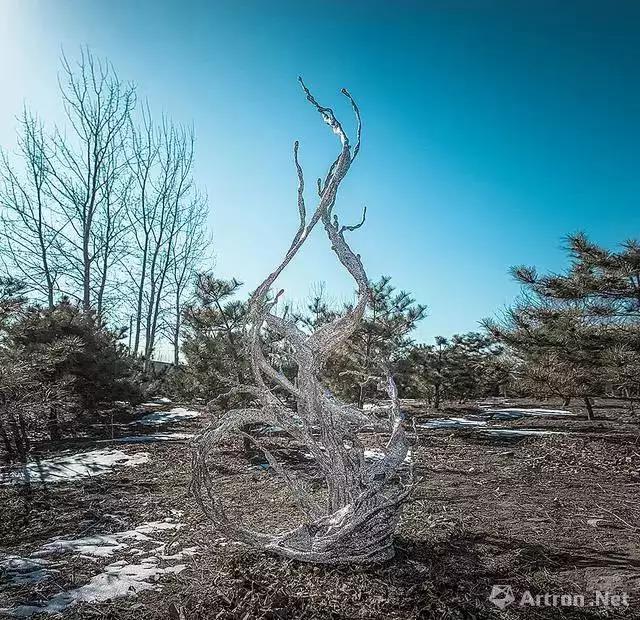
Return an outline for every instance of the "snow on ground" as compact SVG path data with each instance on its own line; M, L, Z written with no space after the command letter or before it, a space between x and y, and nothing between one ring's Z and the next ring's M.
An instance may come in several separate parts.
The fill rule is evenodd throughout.
M483 413L488 414L497 419L516 419L529 416L575 416L572 412L565 410L526 408L486 408Z
M501 435L507 437L530 436L540 436L560 434L567 434L557 431L530 429L516 429L492 427L487 424L491 420L507 420L518 419L528 416L574 416L571 412L562 410L540 409L508 408L510 409L485 409L480 415L467 417L456 417L430 420L415 426L419 429L466 428L483 433Z
M535 436L558 435L565 435L565 432L536 429L521 429L499 428L487 428L485 429L481 429L481 432L495 434L512 437L525 436Z
M0 571L6 583L13 585L36 584L44 581L50 578L59 571L50 568L51 562L44 559L25 558L13 555L9 555L0 558Z
M391 402L386 400L384 401L380 401L373 403L364 403L362 407L362 411L371 411L382 412L387 411L391 409ZM403 404L410 404L409 399L403 399Z
M155 550L158 552L157 557L163 560L180 560L186 557L192 556L197 553L198 547L196 546L191 547L187 547L175 553L171 554L165 554L164 549L167 545L162 545Z
M174 433L162 432L143 435L134 435L105 440L100 440L101 443L147 443L167 441L191 440L196 435L193 433L184 433L176 432Z
M137 421L133 422L133 424L139 423L145 425L149 425L153 426L179 422L194 418L200 417L201 413L195 410L191 410L181 407L176 407L166 411L159 411L147 414Z
M7 556L0 561L0 567L8 576L11 585L44 581L60 571L45 568L52 564L41 556L69 554L93 558L109 557L115 554L128 552L138 557L135 563L120 559L107 565L86 584L72 590L60 592L40 604L22 605L9 609L0 609L0 613L5 613L14 617L28 617L40 613L59 613L81 601L98 602L121 597L135 596L139 592L146 590L157 590L160 586L156 583L163 575L177 574L186 568L186 564L167 564L195 554L198 547L191 547L167 553L167 545L149 536L168 530L178 529L184 525L168 518L163 521L155 521L143 524L131 530L71 540L54 539L44 545L29 558L20 558L16 556ZM154 544L153 548L145 550L131 546L132 541L144 545Z
M171 399L164 397L154 397L152 401L140 404L140 408L158 408L172 403Z
M454 428L472 426L483 426L488 423L484 420L460 417L453 417L451 418L430 420L430 421L415 425L419 428Z
M152 541L151 534L170 529L179 529L182 524L166 520L146 523L131 530L122 531L111 534L90 536L82 538L69 540L61 539L54 539L44 545L40 549L33 553L33 557L40 557L68 553L74 553L81 556L104 557L112 556L115 552L131 547L125 540L146 541Z
M27 482L35 482L56 483L73 481L81 478L97 476L110 472L114 466L134 466L149 462L149 453L141 452L130 455L118 450L102 449L72 454L68 451L62 455L28 463L24 466L13 467L0 472L0 484L23 484Z
M92 578L90 582L76 589L59 593L51 598L42 605L22 605L7 611L14 617L29 617L36 614L43 613L53 614L62 612L69 607L79 602L99 602L122 597L134 596L139 592L146 590L156 590L160 587L151 582L157 581L162 575L174 573L178 574L187 567L184 563L164 568L159 568L153 558L147 558L139 564L128 564L123 561L116 562L106 566L104 571Z
M364 449L364 458L372 460L374 459L378 460L383 458L386 456L383 450L377 449ZM404 463L411 462L412 458L411 451L409 450L405 459L404 458Z

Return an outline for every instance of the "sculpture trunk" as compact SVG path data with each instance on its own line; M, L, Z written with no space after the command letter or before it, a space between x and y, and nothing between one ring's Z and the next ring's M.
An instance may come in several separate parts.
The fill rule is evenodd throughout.
M400 506L410 489L400 481L397 474L409 452L395 385L388 371L382 380L391 401L388 420L383 421L337 399L321 382L321 372L330 354L338 349L354 332L361 320L369 298L369 283L360 257L351 250L343 235L362 226L366 212L358 225L341 227L333 211L339 187L360 149L360 111L349 93L342 91L351 103L358 122L357 139L354 148L332 110L320 106L300 79L308 100L340 139L341 148L324 181L318 180L319 203L309 219L306 212L303 172L298 159L298 142L294 147L294 160L298 177L298 195L299 227L283 260L254 292L249 303L248 322L248 348L254 384L237 386L231 391L251 395L257 406L228 411L220 421L204 431L195 444L193 459L193 489L200 504L217 529L227 536L257 548L300 560L325 563L382 561L393 556L393 536L397 523ZM271 467L289 488L305 519L299 526L283 534L267 534L248 529L229 519L224 511L207 463L218 445L233 433L238 433L262 451ZM322 222L333 251L358 286L358 301L349 312L308 335L294 323L270 312L282 291L270 300L269 292L277 277L293 258L318 222ZM324 478L327 493L319 499L294 472L284 467L263 444L243 430L252 424L279 427L293 439L306 446ZM297 368L295 384L269 364L263 353L261 336L265 326L281 336L288 345ZM365 427L378 430L382 426L390 435L381 458L366 459L364 446L357 434ZM295 400L295 410L286 403ZM284 392L288 396L286 400L277 395Z

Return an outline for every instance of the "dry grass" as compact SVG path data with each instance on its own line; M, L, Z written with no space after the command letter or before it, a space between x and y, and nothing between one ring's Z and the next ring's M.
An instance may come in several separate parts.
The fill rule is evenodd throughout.
M406 506L397 539L397 558L383 565L364 567L317 567L252 552L218 538L201 515L188 493L190 455L186 441L119 448L153 453L150 464L120 469L113 474L77 483L34 489L29 496L8 487L0 489L1 513L0 536L7 551L22 556L53 536L73 537L117 531L170 515L170 509L184 509L184 527L175 533L175 548L197 545L200 550L183 573L163 580L163 589L100 604L82 604L65 611L64 618L157 619L385 618L394 619L427 618L584 618L607 617L640 618L640 509L636 498L640 489L640 451L637 425L617 423L613 409L603 431L590 431L594 424L582 421L586 436L557 436L514 441L482 437L470 431L440 430L422 434L414 450L418 483L411 500ZM246 467L239 450L229 445L220 474L228 503L248 521L268 527L284 515L292 522L297 518L291 502L270 473ZM599 588L629 591L633 599L630 609L572 608L528 608L499 611L486 600L493 583L510 583L517 591L586 592ZM9 588L0 594L0 605L47 596L56 590L84 583L102 564L77 560L69 563L56 583L45 582L40 588ZM536 425L563 425L564 420L536 420ZM522 425L520 420L499 425Z

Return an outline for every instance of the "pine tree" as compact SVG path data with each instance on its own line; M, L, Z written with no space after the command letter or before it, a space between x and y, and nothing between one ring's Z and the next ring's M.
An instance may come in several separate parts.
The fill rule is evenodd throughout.
M512 270L514 277L523 285L524 295L499 321L486 321L485 325L496 337L513 349L520 360L519 376L521 386L535 394L563 396L566 403L573 396L583 397L589 419L593 418L593 396L638 396L638 376L628 370L640 367L640 246L637 241L626 241L620 251L609 251L591 243L583 233L568 237L568 250L571 261L570 267L563 274L539 275L535 268L519 266Z
M508 365L503 356L503 349L489 336L474 332L463 334L457 334L448 339L441 336L435 337L434 345L422 344L412 347L400 364L401 385L405 391L415 397L424 398L436 409L440 409L443 400L457 400L462 401L494 394L508 381Z
M244 384L249 373L244 330L246 319L246 303L235 298L243 284L234 278L227 280L217 278L210 274L200 274L197 281L195 302L188 306L185 312L185 335L182 349L187 362L187 368L193 393L206 398L216 397L226 392L234 385Z
M640 243L636 240L625 241L617 251L611 251L594 244L582 232L567 237L567 248L571 261L570 267L565 274L539 276L535 269L520 267L515 270L516 277L540 297L552 300L559 304L579 306L583 322L588 326L589 332L587 346L598 346L606 349L597 351L606 394L630 397L640 395L638 376L632 369L640 366Z
M341 354L341 358L334 361L335 367L340 369L338 377L334 377L334 382L342 385L341 393L347 395L362 408L364 401L375 393L379 378L385 374L385 368L395 370L399 362L413 344L410 334L415 328L418 322L426 316L427 307L416 302L407 291L396 291L389 276L383 276L370 285L370 302L360 325L347 342Z
M122 341L124 330L110 331L93 311L85 311L68 300L64 299L50 309L35 305L25 309L21 317L13 323L9 331L10 347L11 351L25 360L42 385L51 391L52 399L48 415L48 425L52 440L59 436L59 417L67 410L76 410L80 412L94 411L101 403L117 400L131 400L138 396L137 389L132 383L133 365Z

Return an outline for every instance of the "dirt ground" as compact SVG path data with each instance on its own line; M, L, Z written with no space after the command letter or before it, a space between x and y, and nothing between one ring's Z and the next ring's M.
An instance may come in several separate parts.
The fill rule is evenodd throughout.
M28 494L16 486L0 486L0 545L3 553L25 557L53 537L71 538L115 532L180 512L183 526L171 534L170 544L176 548L198 547L182 572L164 576L157 589L102 603L81 603L65 610L60 618L150 619L253 618L355 619L640 618L640 426L619 402L598 409L599 420L555 416L497 421L501 428L545 429L567 434L513 437L483 434L472 428L421 429L413 440L416 486L404 509L396 543L396 557L386 564L366 567L318 567L257 553L226 540L214 533L189 493L190 453L188 440L116 445L124 453L149 452L149 462L135 467L123 467L105 475L54 485L35 485ZM226 447L218 473L231 514L267 529L297 520L294 506L271 471L248 466L237 443ZM0 585L0 608L37 602L85 583L113 559L73 557L55 578L36 584ZM585 595L585 607L517 606L523 593L576 593ZM430 412L423 402L405 402L405 409L419 424L449 416L463 416L477 412L475 405L451 406L446 412ZM517 602L501 611L488 600L493 585L512 585ZM629 594L629 606L609 607L592 605L595 590ZM207 421L206 416L168 427L172 431L196 432ZM501 401L493 404L561 408L557 402ZM83 449L96 446L94 438L72 444Z

